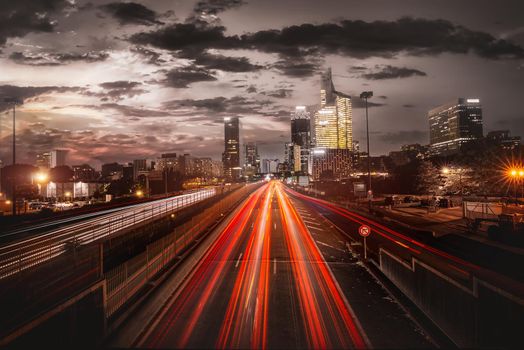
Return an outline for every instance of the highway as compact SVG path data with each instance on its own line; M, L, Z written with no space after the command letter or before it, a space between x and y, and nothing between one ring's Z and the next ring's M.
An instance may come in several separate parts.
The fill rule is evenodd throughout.
M501 250L464 239L454 239L454 237L434 237L404 230L394 229L382 223L353 211L323 200L303 195L288 188L286 190L289 194L326 218L349 236L360 241L358 230L360 225L368 225L374 233L367 240L370 254L375 256L375 261L378 261L377 253L380 247L389 249L408 261L412 256L420 259L434 267L446 272L448 275L463 279L473 275L504 286L520 295L524 292L523 286L524 276L520 267L522 263L522 256L501 251Z
M60 222L60 226L56 228L56 223L47 223L49 230L39 234L0 246L0 280L30 267L53 258L66 251L69 244L78 245L84 245L118 233L140 224L155 220L216 195L216 188L207 188L190 193L172 197L164 198L157 200L91 214L85 214L81 221L76 220L72 223ZM24 232L20 230L2 234L11 235L21 234ZM38 227L42 229L46 227Z
M383 289L345 249L345 242L338 237L336 232L327 228L314 236L305 224L303 217L310 214L297 207L280 182L273 181L256 191L241 205L224 225L213 243L169 301L145 328L134 346L149 348L361 348L403 346L425 348L433 346L399 306L389 298Z

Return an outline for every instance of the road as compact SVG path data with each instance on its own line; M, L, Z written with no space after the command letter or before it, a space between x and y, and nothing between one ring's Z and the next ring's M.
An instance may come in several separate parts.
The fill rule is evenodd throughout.
M452 235L435 238L430 235L404 229L398 229L353 211L323 200L303 195L290 189L286 189L289 194L326 218L353 239L361 240L357 233L360 225L367 225L371 227L373 234L367 241L370 252L375 255L375 260L379 261L376 255L380 247L389 249L408 261L411 257L415 257L444 272L448 275L460 279L473 275L506 288L521 295L523 288L524 275L520 267L524 261L522 255L512 253L457 236Z
M13 275L23 270L53 258L65 252L69 244L81 245L88 244L108 236L113 235L140 224L160 218L216 195L216 188L209 188L178 196L170 197L116 209L111 209L101 214L87 214L81 221L68 224L62 223L60 227L50 229L37 235L0 246L0 279ZM15 235L23 232L15 232L3 233L3 235ZM55 223L48 223L44 225L53 227Z
M290 199L281 183L273 181L253 193L236 211L183 284L146 328L134 346L152 348L314 348L431 347L432 343L396 303L390 299L385 291L345 249L345 242L336 236L336 232L327 227L313 235L306 226L303 217L314 215L306 212Z

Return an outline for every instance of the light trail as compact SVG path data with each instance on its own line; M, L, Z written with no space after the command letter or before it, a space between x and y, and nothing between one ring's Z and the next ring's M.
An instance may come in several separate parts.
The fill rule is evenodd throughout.
M262 207L257 216L254 227L245 250L239 273L236 279L217 344L217 348L266 348L267 334L268 305L269 285L271 217L271 202L275 185L271 182L269 189L266 193ZM243 339L251 339L249 344L243 343Z
M299 293L302 317L308 338L308 343L311 348L329 348L338 347L347 348L351 347L360 348L367 348L366 338L351 309L321 254L308 231L289 199L284 193L279 185L276 191L283 220L286 243L291 257L293 271L296 287ZM337 335L336 340L329 337L328 331L332 327Z
M152 326L150 335L146 335L145 346L150 347L157 347L163 344L168 333L175 323L183 323L182 331L176 345L178 349L186 346L207 302L215 291L225 268L231 260L220 257L231 257L234 249L241 237L238 233L244 230L258 200L268 186L264 186L251 195L222 232L196 268L186 284L182 289L172 308L166 310L166 314L156 320L166 317L164 321L155 331ZM182 320L183 314L190 314L189 320ZM195 310L192 305L198 305Z
M118 233L151 220L155 220L164 216L216 195L216 188L209 188L182 195L139 204L124 208L115 212L111 210L109 213L56 229L40 235L15 242L0 247L0 279L13 275L21 271L49 260L65 252L68 244L84 245Z

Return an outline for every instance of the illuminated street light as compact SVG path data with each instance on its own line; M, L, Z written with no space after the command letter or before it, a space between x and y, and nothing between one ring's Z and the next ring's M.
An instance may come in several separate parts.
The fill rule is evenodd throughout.
M443 167L442 169L442 173L444 174L448 174L450 173L450 169L447 167Z
M143 191L139 190L137 190L135 194L136 194L137 197L142 197L144 195Z
M48 175L45 173L40 172L35 175L35 178L38 183L43 183L47 181L48 179Z

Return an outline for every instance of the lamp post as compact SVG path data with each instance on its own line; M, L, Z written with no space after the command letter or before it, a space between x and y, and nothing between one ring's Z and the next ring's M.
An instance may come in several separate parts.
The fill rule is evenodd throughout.
M374 95L372 91L365 91L360 94L360 99L365 99L366 119L366 129L367 151L367 161L368 183L368 207L370 211L371 209L372 197L371 175L370 170L370 154L369 137L369 133L368 110L368 98L370 98Z
M12 159L13 171L14 175L12 179L12 214L13 216L17 215L16 211L17 207L16 191L16 174L15 167L16 161L16 122L15 124L16 118L16 105L21 103L21 101L17 99L12 97L7 97L9 98L4 98L4 102L12 106Z

